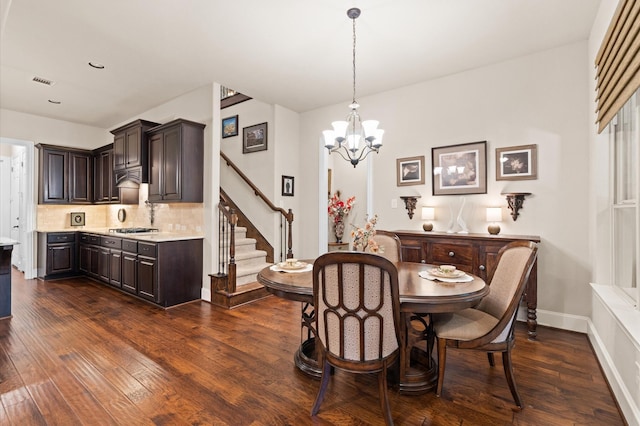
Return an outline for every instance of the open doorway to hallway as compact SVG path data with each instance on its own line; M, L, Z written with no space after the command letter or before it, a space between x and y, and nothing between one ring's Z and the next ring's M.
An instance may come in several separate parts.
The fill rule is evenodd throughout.
M36 273L34 249L35 245L35 220L36 212L34 158L34 142L17 140L8 138L0 138L0 191L0 235L20 242L14 248L12 256L12 264L19 270L25 273L25 279L35 278Z

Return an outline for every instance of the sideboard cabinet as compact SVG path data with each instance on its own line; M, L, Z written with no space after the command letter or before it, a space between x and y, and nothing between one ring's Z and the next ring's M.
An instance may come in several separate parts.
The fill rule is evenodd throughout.
M404 261L425 263L438 265L445 264L450 264L455 266L459 269L479 276L489 284L497 265L498 252L501 248L513 241L527 241L540 242L540 236L516 235L462 234L453 234L436 232L394 231L400 239L402 255ZM529 338L534 339L536 335L537 321L537 260L530 274L525 292L524 299L527 306L527 321Z

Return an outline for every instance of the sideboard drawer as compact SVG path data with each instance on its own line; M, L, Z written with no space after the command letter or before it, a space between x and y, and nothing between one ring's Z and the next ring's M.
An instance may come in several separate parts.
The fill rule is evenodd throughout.
M430 244L428 255L429 259L428 263L439 264L449 264L462 265L472 267L474 261L475 247L470 245L446 244Z

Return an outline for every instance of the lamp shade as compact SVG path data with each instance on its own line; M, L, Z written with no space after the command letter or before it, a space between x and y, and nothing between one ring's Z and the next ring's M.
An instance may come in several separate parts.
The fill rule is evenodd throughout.
M487 222L501 222L502 220L502 208L498 207L499 208L494 208L490 207L486 209L486 218Z
M423 220L434 220L435 218L435 209L432 207L422 207L422 211L421 216Z

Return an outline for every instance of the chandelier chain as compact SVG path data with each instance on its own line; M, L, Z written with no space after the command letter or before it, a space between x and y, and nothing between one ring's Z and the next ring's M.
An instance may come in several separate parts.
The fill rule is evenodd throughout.
M355 18L356 17L352 18L353 30L353 54L352 58L353 72L353 104L356 104L356 23Z

